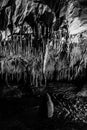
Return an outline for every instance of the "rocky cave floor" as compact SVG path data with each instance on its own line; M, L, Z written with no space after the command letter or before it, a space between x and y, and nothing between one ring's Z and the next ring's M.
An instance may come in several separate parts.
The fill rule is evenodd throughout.
M76 92L76 88L74 84L68 83L63 83L59 82L61 83L49 83L47 89L47 90L51 96L52 100L54 104L55 108L54 116L50 119L44 119L40 118L39 113L39 109L41 100L40 96L37 97L36 95L32 97L33 96L18 98L2 98L0 102L0 129L3 130L15 130L13 129L20 130L86 130L87 128L87 102L86 87L79 91L81 92ZM60 89L55 89L58 88Z

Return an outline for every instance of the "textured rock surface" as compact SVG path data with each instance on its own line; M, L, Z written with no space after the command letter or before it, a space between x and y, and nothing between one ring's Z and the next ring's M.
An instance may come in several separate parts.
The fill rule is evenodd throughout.
M50 8L46 5L40 3L36 1L35 3L33 0L19 0L21 1L16 0L12 1L10 0L6 1L2 0L1 5L1 15L3 15L2 13L4 12L7 17L7 21L9 21L3 25L3 23L0 25L5 27L3 27L4 29L5 30L8 25L10 29L9 23L11 26L16 26L16 27L22 24L23 24L23 22L27 20L27 22L30 22L27 24L30 24L32 28L34 25L32 24L36 24L37 20L37 18L43 15L43 13L46 18L43 18L42 20L43 24L45 19L46 21L47 22L52 22L50 21L49 21L49 17L48 18L45 14L45 12L49 14L50 12L50 15L52 15L52 12ZM50 16L50 17L54 17L54 16ZM4 18L3 21L4 23ZM13 25L11 25L12 23Z
M85 31L86 29L87 31L87 7L83 5L82 5L77 1L73 1L69 3L68 9L66 14L67 16L69 29L69 33L73 35L73 34L77 34Z
M10 0L6 1L2 0L1 3L1 12L0 16L2 17L3 12L5 14L3 18L0 22L1 32L1 40L3 40L1 43L1 56L8 57L9 55L13 56L14 55L20 55L20 54L25 57L30 56L28 43L27 36L23 36L28 34L26 32L31 33L31 35L29 35L29 39L30 45L32 42L31 49L33 45L33 48L40 45L39 49L40 48L42 47L43 53L38 53L42 55L41 56L37 55L40 57L41 63L40 71L42 74L42 69L47 79L53 80L55 77L55 80L68 80L68 81L84 79L84 82L86 82L86 50L87 33L86 29L87 30L86 24L87 20L86 16L87 12L86 1L73 0L68 2L69 1L62 2L64 1L58 1L60 2L55 1L55 5L53 1L48 2L44 0L44 2L40 1L39 2L31 0L32 1L26 0L27 1L22 0L18 1L19 0L12 1ZM12 31L14 35L16 32L18 36L14 43L11 49L7 49L11 47L12 40L11 42L11 36L8 37L7 35L11 35ZM54 29L50 27L54 27L56 23L58 26L58 30L56 31L51 31ZM4 42L5 38L8 42ZM25 41L26 43L26 47L24 47ZM32 73L34 73L34 69L32 69ZM50 35L46 36L47 32ZM22 43L22 45L20 45L20 40ZM14 52L12 52L12 48L14 49ZM19 50L16 50L18 46ZM35 56L36 52L33 56L34 58ZM23 25L24 26L19 26L19 25ZM15 43L19 42L19 44ZM36 78L35 76L34 74L34 78ZM48 30L45 29L48 28ZM46 38L49 37L49 39ZM3 23L4 20L4 25Z
M55 43L55 45L53 45L53 50L49 48L47 62L45 57L45 63L46 73L48 70L48 72L53 74L54 71L57 71L57 79L60 80L65 80L63 79L71 80L75 80L80 79L84 80L86 77L86 66L87 48L86 50L87 34L86 11L87 8L85 4L84 6L84 0L83 3L79 3L79 1L72 1L68 3L67 9L65 14L64 14L66 18L66 24L64 20L61 26L62 28L61 30L56 33L54 38L53 43ZM66 34L68 36L68 40L66 36ZM55 47L57 43L57 47L55 49ZM58 37L60 37L60 41L59 39ZM54 69L49 69L52 68ZM54 60L53 58L54 56Z
M80 126L86 124L87 124L87 62L87 5L87 1L77 0L69 1L59 0L55 0L55 2L52 0L37 1L29 0L1 0L0 3L0 41L0 81L1 85L0 90L0 97L11 97L8 99L20 98L20 101L18 102L19 106L15 105L11 108L13 115L10 114L10 110L4 111L4 116L3 116L1 112L1 117L9 117L9 121L1 120L0 121L6 123L7 129L15 127L22 129L39 129L43 130L52 129L56 130L60 128L62 130L71 130L71 125L76 123L76 128L72 128L72 130L82 130ZM51 97L53 103L52 108L54 107L50 120L41 120L41 122L38 121L37 113L40 106L41 97L45 94L48 93ZM31 98L28 98L23 101L22 97L33 96L33 102ZM18 110L17 117L15 117L13 108ZM36 101L37 95L40 101ZM22 99L23 104L19 103ZM42 111L42 115L46 114ZM67 128L67 124L69 124L69 128ZM77 128L77 124L79 124L79 128ZM31 105L34 103L34 106Z
M86 28L87 30L86 23L86 15L87 11L86 2L84 1L73 0L68 2L68 4L66 0L63 4L63 1L55 2L55 4L54 5L52 1L49 2L45 1L44 2L40 1L39 2L31 0L32 1L26 0L27 1L22 0L18 1L19 0L11 1L12 0L6 1L2 0L1 3L1 15L0 13L1 17L4 11L5 17L0 21L1 33L1 40L3 40L3 42L1 42L1 56L8 57L9 57L10 54L12 58L14 54L15 55L21 55L27 59L28 55L30 57L29 47L34 48L40 44L40 48L44 48L42 53L38 53L41 54L39 59L41 60L40 68L41 69L37 71L42 73L42 69L47 79L53 80L55 77L55 80L68 80L68 81L84 79L84 83L86 80L86 49L87 33ZM10 34L11 36L12 30L14 34L17 33L17 39L15 35L13 39L14 44L12 44L11 38ZM56 23L58 26L58 30L56 31L51 31L54 29L50 27L54 27ZM29 37L23 35L30 33ZM47 39L46 33L50 34L48 35L49 39ZM28 46L28 38L29 40L29 44L33 44ZM32 73L35 73L34 69L32 69ZM49 30L47 32L46 28L50 29L50 33ZM4 39L8 40L6 41L8 42L4 42ZM36 53L34 53L33 56L34 58ZM12 52L12 48L14 49L14 52ZM26 46L24 47L25 42L26 42ZM36 78L34 74L34 79ZM24 26L19 26L19 25L23 25ZM19 43L22 42L22 45ZM4 19L4 23L3 25L3 21ZM57 24L57 20L59 21ZM16 49L19 48L18 50ZM2 66L0 67L3 68Z

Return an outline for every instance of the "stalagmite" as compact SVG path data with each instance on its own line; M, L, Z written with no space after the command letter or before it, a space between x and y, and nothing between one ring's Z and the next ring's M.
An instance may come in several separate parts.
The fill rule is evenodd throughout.
M52 118L54 113L54 105L51 98L49 94L47 92L47 96L48 100L47 102L48 114L48 118Z

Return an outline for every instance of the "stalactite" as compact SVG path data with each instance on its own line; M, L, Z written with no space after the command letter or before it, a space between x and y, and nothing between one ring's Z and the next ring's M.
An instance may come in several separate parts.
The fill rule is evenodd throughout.
M17 80L18 80L17 82L19 82L19 78L19 73L17 73L17 78L18 76Z
M18 42L17 44L17 39L16 37L15 44L15 55L17 55L17 46Z
M65 72L65 68L63 71L63 79L66 79Z
M17 78L17 84L18 82L18 72L16 72Z
M14 79L14 73L12 73L12 82Z
M29 38L30 44L30 51L31 49L31 33Z
M2 46L2 55L3 53L3 45ZM3 44L3 42L1 43Z
M25 43L26 45L25 40L24 38L24 56L26 52L25 48Z
M24 47L25 43L24 40L26 39L23 39L23 55L24 53L24 49L25 51Z
M39 85L42 86L42 73L40 78L40 75L38 75L38 87Z
M44 37L46 34L46 27L44 27Z
M23 38L22 45L22 49L24 55L24 40Z
M21 77L21 72L18 72L18 83L20 81Z
M27 51L26 40L25 41L25 58L27 54Z
M65 72L66 70L66 79L68 79L68 70L66 68Z
M28 36L28 55L29 57L30 49L30 38L29 40L30 36ZM30 34L29 33L29 35L30 35Z
M1 41L0 44L0 53L2 53Z
M21 51L21 45L22 37L22 33L21 35L22 31L21 29L22 27L20 25L20 33L19 44L19 55Z
M1 71L1 78L3 81L3 73Z
M34 67L32 67L32 73L33 81L32 81L34 85L34 80L35 76L34 71Z
M78 73L78 66L76 66L76 72L75 70L76 73L76 77Z
M59 73L59 81L60 79L60 71Z
M25 38L25 55L26 57L27 51L26 40Z
M68 80L70 80L70 69L68 69Z
M13 54L14 49L13 51L13 45L14 43L12 38L11 45L12 51L12 56Z
M12 72L10 75L10 81L12 81Z
M6 43L6 50L5 55L7 56L8 55L7 44L7 40Z
M63 69L61 72L61 79L63 79Z
M7 78L8 72L6 72L5 75L5 80L7 84Z
M31 33L31 35L31 47L32 49L32 45L33 37Z
M73 71L74 69L72 65L71 69L72 73L72 80L73 78Z
M17 71L17 84L19 81L19 73Z
M46 87L47 81L47 79L46 74L43 74L44 78L45 87Z
M33 76L33 84L34 86L35 77L34 73Z
M68 78L67 77L66 74L66 70L64 68L64 79Z
M15 43L16 45L15 37L14 35L13 38L13 55L16 54Z
M70 78L71 80L71 68L69 67Z
M38 87L41 86L42 86L42 82L40 81L42 81L40 76L38 74Z
M18 44L19 40L18 42L18 36L15 38L17 38L16 42L17 40L16 45L16 50L17 48L16 54L18 54Z
M1 63L1 69L3 75L4 72L4 60L2 60Z
M61 70L60 73L60 79L61 81L62 72Z
M18 39L17 42L18 40L17 45L17 54L19 54L19 37L18 35Z
M61 72L59 72L59 81L61 78Z
M11 47L12 45L12 53L14 56L14 38L13 36Z
M3 55L3 47L1 43L1 47L2 53Z
M38 39L40 36L40 26L38 22L37 27L38 33L37 31L38 35Z
M38 87L38 75L36 74L35 82L35 86Z
M11 51L10 46L10 40L9 43L9 56L10 54L10 49Z
M27 44L27 50L26 48L27 52L27 55L25 56L28 56L28 36L27 38L27 42L26 40Z
M66 70L67 72L67 81L69 77L68 73L68 69Z
M10 54L10 40L9 42L9 56Z
M25 71L24 73L24 81L26 82L27 77L27 73Z
M61 79L65 78L64 77L64 70L62 70L62 72L61 76L62 74Z
M9 40L7 44L7 50L9 56Z
M58 72L57 79L59 82L59 74Z
M32 75L30 73L29 77L30 75L30 84L32 87Z

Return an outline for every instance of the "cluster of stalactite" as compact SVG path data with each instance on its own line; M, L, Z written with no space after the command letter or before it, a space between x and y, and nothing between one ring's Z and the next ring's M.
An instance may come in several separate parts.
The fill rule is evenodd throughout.
M57 70L56 68L57 73L57 77L56 77L58 81L61 80L65 79L70 80L74 79L79 74L81 73L79 72L84 70L80 70L81 67L79 66L74 67L72 64L72 66L68 66L70 65L70 55L71 51L72 51L70 47L72 44L69 40L68 32L66 28L61 28L57 31L54 31L53 28L46 27L44 24L40 23L37 24L37 29L35 29L30 32L28 27L21 27L21 28L18 34L14 33L13 33L11 38L8 38L8 40L1 41L0 44L0 49L1 61L0 59L1 65L1 72L3 75L4 66L4 62L3 58L5 57L7 59L11 57L12 58L15 56L19 57L20 56L27 60L29 65L30 64L30 62L32 62L30 66L28 65L29 67L23 66L25 67L25 71L24 71L20 69L19 72L15 66L12 73L12 76L10 76L12 80L15 79L15 75L14 77L15 74L18 80L18 81L23 78L20 77L23 77L24 81L27 81L28 79L27 77L31 75L31 78L28 80L30 81L32 85L38 86L42 84L42 83L44 79L44 83L46 83L46 80L49 79L53 79L53 73L49 72L49 74L45 73L47 68L47 66L46 66L48 61L47 60L49 56L50 50L53 50L54 55L58 55L57 56L53 56L55 62L57 58L57 62L63 62L64 65L63 68L62 67L60 71L58 66ZM84 61L84 68L86 68L86 61ZM62 60L67 60L66 62L64 61ZM7 79L8 76L5 78ZM64 54L65 52L66 54L66 55ZM30 67L31 65L33 67ZM54 69L53 72L55 69L54 67ZM18 67L20 68L20 66ZM18 76L17 74L18 72ZM9 74L5 74L7 75ZM35 58L32 58L33 57ZM31 61L30 60L31 58ZM65 62L65 65L64 63ZM9 68L10 70L10 67Z
M25 56L27 52L28 54L28 51L32 50L32 52L30 53L37 51L38 54L38 50L39 51L43 53L45 52L45 47L47 43L47 40L50 39L51 35L53 31L48 27L47 27L43 24L37 23L37 27L33 27L35 28L31 31L33 32L29 32L29 31L28 27L23 28L25 27L21 26L23 27L18 27L20 28L19 31L20 29L19 33L14 33L10 35L12 36L8 36L8 39L7 36L6 37L7 39L2 39L4 40L0 42L0 47L1 51L0 49L1 54L5 55L6 53L6 55L12 53L13 55L17 54L16 55L20 53L21 52L25 54Z
M0 61L1 67L0 66L1 74L1 79L3 79L7 82L6 83L14 82L12 83L17 83L21 81L22 79L25 83L28 82L32 84L30 85L40 86L38 85L42 86L46 81L44 80L46 80L43 74L43 63L44 59L45 47L47 41L47 37L46 32L47 29L48 28L39 26L38 29L38 39L36 39L35 35L34 37L34 33L28 33L30 32L25 33L22 29L19 34L13 34L12 37L7 40L1 41L0 44L0 53L1 57ZM27 66L25 62L24 64L26 65L22 66L22 62L25 58L27 62ZM22 60L17 61L17 59L21 59L21 56L23 60L21 61Z
M75 67L71 67L64 69L63 68L60 72L59 70L57 78L58 81L63 80L71 81L77 79L75 78L80 78L81 80L81 78L86 76L85 70L86 68L85 67L83 68L77 66ZM83 73L84 71L84 75Z
M2 41L0 45L1 47L0 46L1 50L2 51L0 51L3 56L8 56L22 54L27 55L29 51L32 46L32 42L31 38L32 40L32 36L30 33L28 37L27 36L15 35L13 36L13 40L9 39L11 40L6 41Z

